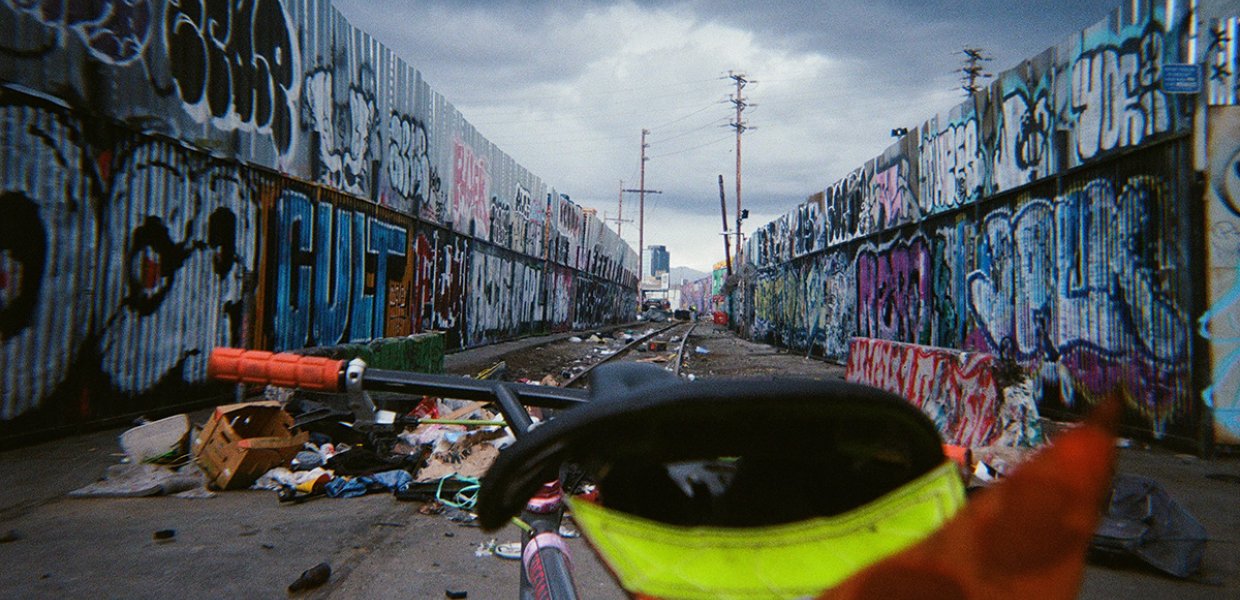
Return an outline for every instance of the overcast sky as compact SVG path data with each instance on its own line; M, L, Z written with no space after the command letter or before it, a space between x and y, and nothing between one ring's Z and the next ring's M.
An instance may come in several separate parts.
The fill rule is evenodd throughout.
M1121 0L864 0L729 2L701 0L678 2L425 1L389 0L333 0L349 20L398 53L487 137L521 164L579 204L615 218L620 186L638 188L641 129L649 129L645 188L664 191L646 198L645 243L667 245L673 265L705 270L723 258L717 177L724 174L730 223L735 217L735 135L728 125L734 118L732 70L756 81L743 94L755 105L743 114L752 129L742 136L742 201L751 213L745 233L766 223L882 152L891 142L892 127L911 127L963 100L959 86L960 48L981 46L995 59L986 66L997 74L1103 18ZM637 218L637 196L625 195L624 218ZM637 248L636 223L625 223L621 234Z

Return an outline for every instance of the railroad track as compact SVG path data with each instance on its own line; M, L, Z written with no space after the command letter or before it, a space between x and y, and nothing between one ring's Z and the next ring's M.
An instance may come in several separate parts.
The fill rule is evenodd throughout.
M661 328L637 337L613 353L590 365L561 384L562 387L585 387L586 375L599 365L622 360L634 362L649 362L657 364L671 363L673 373L679 375L684 356L684 351L689 337L696 326L696 322L673 322ZM635 358L639 353L640 348L656 353L648 357ZM667 354L676 342L674 355Z

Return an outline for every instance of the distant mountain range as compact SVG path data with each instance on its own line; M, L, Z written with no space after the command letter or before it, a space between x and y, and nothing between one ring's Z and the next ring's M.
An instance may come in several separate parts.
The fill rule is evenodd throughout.
M669 272L669 283L673 286L677 286L681 284L682 280L695 281L706 277L710 274L686 267L672 267Z

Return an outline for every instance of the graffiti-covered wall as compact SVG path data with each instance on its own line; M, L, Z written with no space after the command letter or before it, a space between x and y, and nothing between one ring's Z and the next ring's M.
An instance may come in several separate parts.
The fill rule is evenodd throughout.
M1234 49L1235 7L1203 1L1195 15L1161 2L1126 4L1107 19L1003 73L970 99L912 129L883 153L753 234L744 257L757 271L742 287L753 300L743 325L752 336L844 361L853 336L988 352L1021 365L1035 382L1043 408L1081 412L1097 397L1120 387L1128 401L1130 423L1154 435L1208 444L1211 418L1235 437L1236 385L1203 400L1193 369L1209 352L1193 335L1203 306L1200 189L1193 183L1194 117L1210 102L1235 104ZM1219 160L1213 173L1219 199L1211 238L1229 253L1217 265L1234 280L1236 250L1227 244L1226 175L1234 164ZM1202 95L1178 95L1162 89L1162 66L1172 63L1202 63L1205 83ZM1226 374L1232 361L1217 354L1236 345L1218 318L1202 322L1203 331L1215 327L1214 370ZM1217 286L1211 304L1230 303L1230 285ZM1211 157L1238 147L1233 125L1226 147L1211 149Z
M449 350L535 333L616 322L635 316L637 256L615 233L482 137L413 67L348 22L326 0L0 1L0 140L0 400L0 441L101 419L154 412L202 400L209 349L224 344L279 350L362 341L433 330L444 331Z

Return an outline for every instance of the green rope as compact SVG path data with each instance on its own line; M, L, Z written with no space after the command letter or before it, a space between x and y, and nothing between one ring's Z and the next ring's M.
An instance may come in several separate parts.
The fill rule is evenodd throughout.
M463 510L470 510L476 505L478 493L481 488L479 479L455 474L440 478L436 493L436 499L444 505ZM450 480L458 480L468 484L455 493L452 499L444 498L444 484Z

